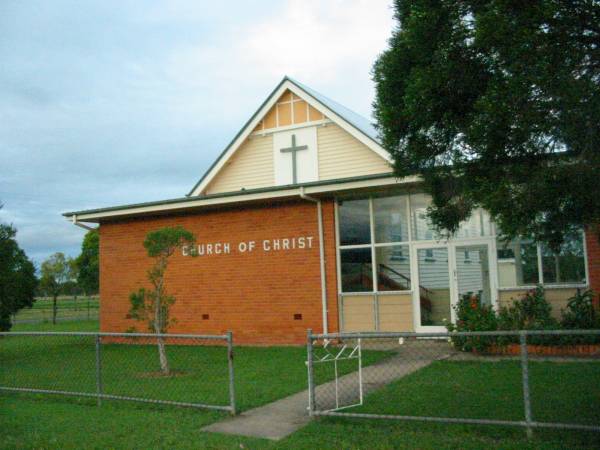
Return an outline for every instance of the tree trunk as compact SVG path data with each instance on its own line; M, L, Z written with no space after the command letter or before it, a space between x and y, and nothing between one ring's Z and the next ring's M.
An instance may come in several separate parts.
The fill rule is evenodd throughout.
M57 295L54 295L53 298L53 322L54 326L56 324L57 312Z
M164 341L162 337L157 337L158 350L161 369L163 374L168 375L170 371L166 353ZM160 301L156 298L155 305L155 309L154 326L156 334L160 334L161 330L160 323L161 325L160 310Z
M166 353L165 346L164 342L162 337L159 337L158 340L159 360L160 359L161 370L164 375L168 375L170 372L169 366Z

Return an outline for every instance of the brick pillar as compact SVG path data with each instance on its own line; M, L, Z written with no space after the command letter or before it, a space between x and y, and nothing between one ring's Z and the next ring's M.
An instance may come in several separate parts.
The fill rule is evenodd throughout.
M585 231L588 270L589 274L589 283L590 287L594 292L595 303L596 307L600 307L600 229L600 225L587 227Z

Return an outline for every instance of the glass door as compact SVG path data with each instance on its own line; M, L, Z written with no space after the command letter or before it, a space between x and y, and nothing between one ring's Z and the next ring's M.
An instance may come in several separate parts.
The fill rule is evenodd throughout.
M493 261L489 242L481 240L473 243L464 241L456 243L416 244L412 264L417 269L414 277L416 282L413 291L413 318L416 330L427 331L445 331L445 327L448 322L455 321L455 314L454 307L457 303L459 298L476 296L484 304L490 305L495 303L492 273L494 273Z
M416 262L418 282L413 292L414 298L417 328L424 327L436 327L443 328L447 321L452 320L453 288L450 277L449 246L432 246L416 248Z
M457 300L466 296L470 298L475 297L480 300L482 304L488 305L492 304L490 280L490 270L488 244L481 244L477 245L460 245L455 247L455 269L457 289Z

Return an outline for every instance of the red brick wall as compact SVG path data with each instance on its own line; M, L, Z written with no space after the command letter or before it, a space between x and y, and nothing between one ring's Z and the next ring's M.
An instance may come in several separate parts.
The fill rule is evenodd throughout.
M590 288L594 291L595 294L596 306L600 306L600 242L599 238L600 234L600 227L596 226L597 227L588 227L585 232L586 240L587 260L588 267Z
M166 281L167 291L177 298L170 315L178 321L168 331L175 333L223 333L229 330L234 333L234 341L238 343L267 344L301 344L305 342L307 328L322 332L322 313L317 213L315 204L303 201L248 208L241 208L195 214L135 219L119 222L103 223L100 227L100 327L102 331L122 332L134 327L140 332L148 330L146 324L125 318L129 308L129 293L148 284L146 274L153 260L146 256L142 243L147 232L166 226L181 225L195 234L198 243L230 242L231 254L186 257L178 253L170 258ZM332 201L323 202L328 303L329 311L329 331L338 331L338 324L334 210ZM265 252L262 248L262 240L313 236L312 249L295 249ZM239 241L256 241L256 248L251 252L240 253L237 249ZM294 320L294 314L302 314L302 320ZM203 320L205 313L210 318Z

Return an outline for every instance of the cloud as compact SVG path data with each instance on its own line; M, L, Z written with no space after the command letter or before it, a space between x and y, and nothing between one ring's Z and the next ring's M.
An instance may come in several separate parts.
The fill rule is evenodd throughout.
M208 100L234 104L245 103L248 98L249 86L258 85L268 90L285 75L289 75L309 85L313 84L329 92L329 86L340 85L347 89L350 82L363 88L370 87L370 69L376 56L386 47L392 25L392 11L387 0L335 0L331 1L303 0L292 0L281 3L281 7L242 26L231 26L226 30L227 40L218 42L190 44L173 52L169 58L166 71L175 84L192 86L203 92L209 88L218 94ZM362 101L355 104L362 114L369 115L372 95L364 95ZM250 92L250 98L255 101L256 92ZM344 97L353 98L346 90ZM207 104L212 110L215 105Z
M65 222L61 212L184 196L278 82L286 73L362 114L368 116L374 92L369 72L376 56L384 49L393 25L389 0L266 0L259 2L238 2L234 8L227 2L174 0L165 3L130 0L123 2L85 2L85 6L73 0L23 2L8 0L0 1L0 202L6 205L0 212L0 221L12 223L18 228L18 241L37 262L58 250L76 256L83 231Z
M247 31L247 39L240 40L241 53L249 66L256 67L263 74L276 77L283 70L298 77L308 83L330 83L335 82L360 67L362 71L367 73L375 55L383 49L391 28L391 13L386 7L389 1L377 1L369 0L349 1L337 0L324 2L313 0L293 0L288 2L281 14L249 27Z

